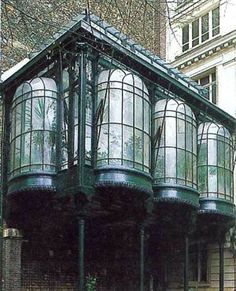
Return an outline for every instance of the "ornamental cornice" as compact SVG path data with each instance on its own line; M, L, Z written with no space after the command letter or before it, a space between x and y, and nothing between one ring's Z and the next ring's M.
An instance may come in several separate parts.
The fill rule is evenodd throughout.
M212 39L212 40L192 49L189 51L177 57L175 61L170 64L174 66L181 70L201 61L209 57L211 57L220 53L224 50L228 49L232 47L236 44L236 30L234 30L234 31L224 36L219 36L216 38Z

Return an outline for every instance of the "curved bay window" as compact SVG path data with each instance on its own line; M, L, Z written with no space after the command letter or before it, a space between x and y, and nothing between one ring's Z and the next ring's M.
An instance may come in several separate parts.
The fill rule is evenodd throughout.
M119 69L107 70L101 72L98 79L98 85L97 92L98 96L97 105L97 133L98 137L97 152L97 157L96 162L97 168L110 167L123 167L140 170L149 173L150 169L150 104L148 91L143 81L137 76L130 72Z
M233 203L233 141L231 135L227 129L220 125L213 123L208 122L200 124L198 131L198 145L199 149L198 168L198 181L200 196L200 198L212 198L223 199Z
M165 183L170 184L176 184L190 187L195 189L197 188L196 173L197 154L196 135L196 119L190 107L180 100L174 99L164 99L158 101L155 106L154 119L155 132L154 145L155 149L154 180L154 185L157 185Z
M11 114L12 122L11 128L10 145L11 156L10 161L10 178L22 173L35 172L43 172L54 173L56 169L56 117L57 95L57 87L55 81L50 78L36 78L29 81L25 82L17 89L13 99Z

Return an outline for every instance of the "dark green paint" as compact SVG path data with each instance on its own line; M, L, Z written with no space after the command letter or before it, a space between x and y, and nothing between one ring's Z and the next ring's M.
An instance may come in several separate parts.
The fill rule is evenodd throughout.
M144 291L144 249L145 233L145 229L143 225L140 228L140 291Z
M197 191L189 187L171 184L162 184L154 187L154 201L159 202L164 202L162 201L171 202L178 202L184 204L191 205L195 208L199 208L199 195Z
M152 180L150 175L143 172L128 168L122 167L108 167L100 168L95 170L95 183L96 187L101 188L111 187L115 188L116 187L122 187L123 189L132 190L136 190L139 192L146 193L144 194L152 195L152 184L151 182Z
M188 273L189 269L189 239L187 235L186 234L185 241L185 252L184 269L184 291L189 291L189 271Z
M201 198L200 201L200 205L201 213L215 213L224 216L224 215L234 218L235 216L235 205L231 202L222 199L212 198Z
M78 219L79 237L79 250L78 248L79 256L79 260L78 264L79 268L79 274L78 287L78 291L84 291L84 239L85 241L84 235L85 223L84 218L79 217Z
M26 192L32 192L32 195L35 191L48 192L55 192L56 190L56 175L49 174L45 173L40 173L35 172L37 173L25 173L17 176L12 179L8 182L8 190L7 194L9 195L14 194Z

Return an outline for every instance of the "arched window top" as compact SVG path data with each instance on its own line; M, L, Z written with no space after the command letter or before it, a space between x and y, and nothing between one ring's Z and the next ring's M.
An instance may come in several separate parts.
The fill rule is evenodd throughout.
M221 136L228 139L232 139L230 132L224 127L221 125L216 123L210 122L204 122L206 123L201 123L199 126L199 130L197 131L201 134L207 134Z
M57 88L56 83L53 79L44 77L40 77L27 81L26 81L21 85L18 87L14 96L14 100L21 96L23 96L29 93L33 94L34 95L41 95L41 93L40 92L45 90L55 92L53 93L57 93Z
M178 99L174 99L170 98L172 99L164 99L157 101L156 105L155 106L155 112L168 111L172 111L176 113L176 114L179 113L183 114L192 118L195 120L196 119L194 114L192 110L187 104L182 101Z
M134 89L139 90L144 93L144 95L145 99L149 99L148 96L148 90L144 83L140 77L128 71L123 70L119 69L115 69L113 70L106 70L102 71L99 75L98 82L99 86L101 89L105 87L107 87L107 83L109 82L109 88L112 89L121 89L125 87L126 90L130 90L134 91Z

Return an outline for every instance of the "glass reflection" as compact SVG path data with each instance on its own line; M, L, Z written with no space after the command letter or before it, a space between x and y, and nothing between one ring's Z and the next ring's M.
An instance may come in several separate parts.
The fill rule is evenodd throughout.
M198 131L198 145L199 149L198 168L198 178L200 197L211 197L224 199L233 202L233 189L232 185L233 177L232 158L233 154L233 143L232 138L228 130L222 126L214 123L207 122L200 124Z
M155 153L154 176L154 184L167 183L178 184L197 188L196 179L196 158L197 154L196 149L196 119L190 107L180 100L176 99L164 99L158 101L155 106L154 118L155 142Z
M97 127L98 144L97 153L97 166L112 165L126 166L126 167L138 169L142 171L149 172L150 168L150 104L148 92L146 87L142 80L137 76L127 71L118 69L114 70L106 70L101 72L98 79L97 93L98 95L97 108L103 107L98 120Z
M11 138L10 142L12 155L11 153L12 160L10 164L10 168L11 176L30 171L45 171L43 170L55 171L56 163L55 150L56 118L56 108L57 88L54 80L49 78L35 78L19 86L14 96L11 113L12 117Z

